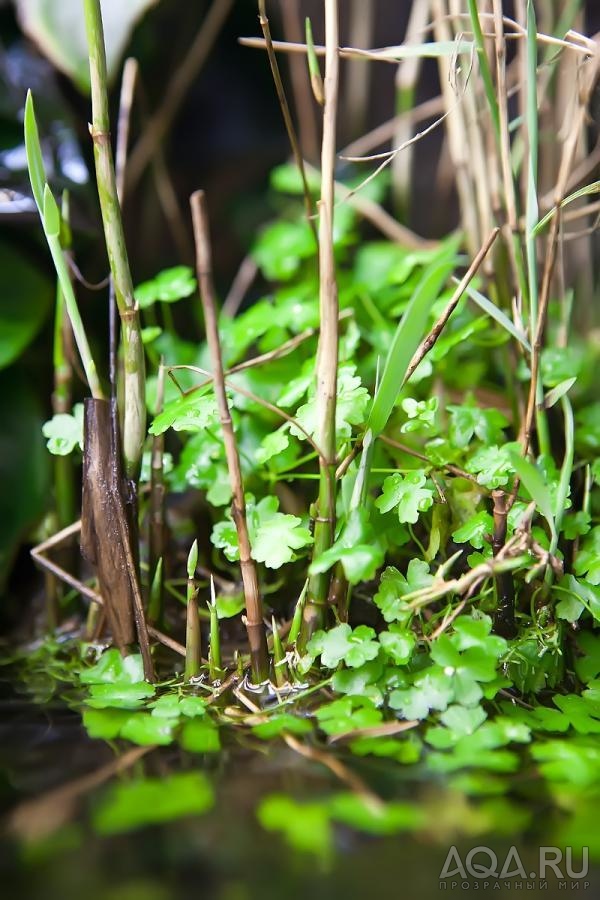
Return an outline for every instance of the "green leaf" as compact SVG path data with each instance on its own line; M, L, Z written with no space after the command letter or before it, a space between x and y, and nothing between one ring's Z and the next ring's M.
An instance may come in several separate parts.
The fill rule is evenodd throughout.
M360 377L355 376L355 365L343 365L338 368L336 410L336 436L339 443L350 438L352 434L352 427L363 424L369 400L368 390L362 386ZM299 408L295 415L295 419L309 435L315 436L317 432L317 400L314 396ZM299 428L292 424L289 432L296 437L306 440L305 435Z
M518 453L520 446L517 442L512 442L499 447L495 445L481 448L467 461L465 468L470 473L477 474L477 481L492 490L506 485L514 471L513 456L511 451Z
M200 431L217 426L219 421L215 397L213 393L207 393L211 388L207 387L182 396L166 404L162 412L155 417L149 429L150 434L159 435L171 428L176 431Z
M447 408L450 413L450 440L455 446L463 448L467 447L474 435L484 443L489 444L497 443L502 437L502 429L508 425L508 421L502 413L495 409L483 409L476 406L474 401L471 397L471 402L463 405L448 405Z
M416 638L413 633L404 629L403 626L395 625L391 625L390 630L379 633L379 641L386 654L398 665L403 665L407 664L413 654L416 644Z
M327 631L319 630L310 640L307 645L307 652L314 658L320 655L322 664L328 668L335 668L343 660L352 668L360 667L366 662L375 658L379 651L379 644L374 640L375 632L372 628L362 625L353 630L348 624L343 623Z
M350 511L346 524L338 538L331 547L312 562L309 570L310 574L325 572L334 566L337 562L341 562L345 574L350 584L371 580L384 559L384 548L376 538L371 524L368 508L354 508Z
M372 700L366 697L356 697L348 696L322 705L317 709L315 714L322 731L331 736L377 726L383 721L383 713L376 708Z
M402 599L405 595L429 586L433 581L433 577L430 573L428 563L419 559L414 559L409 562L406 577L393 567L386 568L382 575L378 592L374 596L373 601L380 610L386 622L399 621L406 624L412 617L413 612Z
M292 278L298 271L303 260L313 257L316 253L316 246L313 232L306 221L296 222L277 221L264 229L256 240L251 252L254 259L265 278L271 281L286 281Z
M58 69L72 79L82 92L89 92L89 65L83 6L80 0L61 0L60 4L44 0L17 0L16 5L20 26L27 36L33 41ZM121 57L127 45L134 26L148 8L155 4L157 0L130 0L125 4L117 0L102 0L102 13L109 80L113 79L117 74Z
M182 715L192 718L205 715L207 709L206 702L203 698L195 696L182 696L179 701L179 709Z
M151 713L154 717L166 719L173 719L178 720L181 714L179 698L177 694L165 694L149 705Z
M248 527L253 558L258 562L263 562L267 567L276 569L295 558L295 551L303 548L312 543L312 536L299 517L278 512L279 500L274 496L266 496L256 503L248 497L247 506ZM215 547L222 548L230 561L236 561L239 557L237 533L231 517L224 521L217 523L212 530L211 541Z
M473 516L460 528L455 531L452 535L453 540L457 543L464 543L468 542L474 547L481 550L488 541L493 529L493 517L483 509Z
M44 202L44 190L46 182L46 177L37 124L32 93L28 90L25 104L24 119L24 132L26 152L29 175L33 194L38 210L42 213Z
M154 692L153 686L144 681L136 683L116 683L92 684L86 702L91 707L97 709L113 708L130 709L135 709L143 706L145 699L152 696Z
M172 719L156 716L146 712L138 712L130 716L121 728L120 736L142 746L155 745L167 745L172 743L175 723Z
M213 806L214 798L212 787L203 773L194 771L177 773L157 778L118 782L109 788L93 814L93 821L96 831L103 835L116 834L140 828L147 825L171 821L186 816L203 814Z
M80 681L85 684L137 684L143 681L143 663L141 654L130 654L124 657L120 653L118 649L112 648L105 651L95 665L80 672Z
M577 639L577 645L582 655L575 658L575 669L577 674L581 681L588 682L597 677L600 673L600 635L596 635L589 632L582 632Z
M130 712L126 710L110 708L102 709L90 709L84 708L83 713L83 724L91 738L96 738L106 740L113 740L119 736L121 729L130 716Z
M600 770L600 748L597 738L581 738L557 739L544 742L538 742L531 747L531 753L534 759L539 762L539 768L543 776L550 781L585 788L598 783Z
M148 308L157 302L173 303L190 296L196 289L197 283L191 268L187 266L177 266L162 271L155 278L141 284L135 288L135 298L141 309Z
M581 734L596 734L600 733L600 704L594 701L590 701L587 697L580 697L572 694L570 695L554 695L553 701L558 708L566 717L577 732Z
M179 738L181 745L186 751L201 753L208 753L219 752L221 748L219 731L212 721L207 718L195 718L188 720L184 725Z
M564 198L560 204L560 208L563 208L576 200L588 195L596 193L600 191L600 181L596 181L581 188ZM547 214L540 220L536 224L532 231L532 236L536 236L544 230L546 226L556 213L556 208L554 205Z
M41 430L47 441L47 447L50 453L63 456L71 453L77 446L81 451L83 447L83 419L84 409L83 404L77 403L73 408L73 414L55 414L52 419L46 422Z
M252 731L257 737L266 740L279 736L283 732L299 735L310 733L313 729L311 723L306 719L300 718L296 715L285 713L269 716L268 721L253 726Z
M361 696L367 696L375 702L382 701L381 691L375 685L383 673L383 663L378 657L358 667L350 669L341 669L335 672L332 679L332 688L336 693Z
M19 357L39 332L51 308L52 296L52 287L49 281L34 264L32 260L21 254L12 243L2 239L0 243L0 369L7 367Z
M439 255L426 269L398 326L389 350L379 386L373 401L366 426L376 437L384 430L394 407L401 386L412 357L424 333L426 324L433 304L456 263L457 241L451 241L444 246Z
M600 526L595 526L583 539L573 567L576 575L586 577L587 581L594 585L600 585Z
M519 477L544 517L547 521L553 535L555 532L555 527L553 505L551 496L546 483L538 469L528 460L523 458L515 452L511 452L511 457L513 466Z
M415 678L413 686L405 689L396 689L390 694L389 703L391 708L398 711L404 719L410 720L417 719L426 719L431 709L444 711L454 698L454 691L450 680L443 669L433 666L421 673Z
M426 813L415 804L396 802L391 802L375 807L364 798L357 794L348 792L336 794L329 802L330 813L333 819L357 830L376 835L389 835L421 828L426 824Z
M290 441L288 431L288 425L287 424L266 435L261 442L260 446L255 452L255 459L259 464L263 464L284 451L288 448Z
M483 708L479 706L468 708L458 705L453 705L440 714L440 719L456 739L464 736L473 734L476 729L484 722L487 716Z
M433 504L434 491L426 486L427 478L424 471L418 470L404 475L397 473L387 477L384 482L381 496L376 499L376 506L383 512L387 512L397 507L399 522L404 523L416 523L421 512L428 510Z
M299 851L323 858L329 858L332 851L332 835L329 815L325 804L317 803L300 803L283 794L269 794L261 800L257 809L257 817L262 827L269 831L281 832L290 846Z
M254 509L259 512L258 521L253 520L250 537L253 557L257 562L262 562L269 568L276 569L295 558L295 551L312 544L313 539L308 528L302 525L302 520L296 516L277 512L278 500L274 497L266 497Z
M47 236L56 238L59 236L61 228L61 219L59 210L55 199L48 185L45 183L43 199L43 220L44 230Z
M516 327L510 318L505 313L471 285L468 285L465 290L467 294L479 307L499 324L502 328L519 342L529 355L531 352L531 347L527 338L523 331ZM458 284L458 279L453 280Z

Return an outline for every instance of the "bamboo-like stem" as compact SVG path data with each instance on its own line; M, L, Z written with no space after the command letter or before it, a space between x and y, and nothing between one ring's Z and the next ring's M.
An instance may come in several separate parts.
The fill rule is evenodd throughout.
M151 578L156 574L158 561L165 558L165 491L163 464L164 444L164 434L152 436L151 463L150 500L148 536L149 540L149 569ZM161 567L159 584L152 588L158 592L153 605L153 616L152 621L160 621L162 617L163 597L164 588L162 571ZM157 388L157 413L161 413L163 404L165 368L162 359L158 369Z
M263 33L269 61L285 125L295 162L302 180L305 208L307 219L317 242L317 235L313 215L313 203L307 179L304 161L296 132L285 93L277 59L274 51L269 22L266 12L266 5L265 0L258 0L259 20Z
M319 205L319 278L320 330L317 359L317 442L321 450L319 492L315 524L313 558L319 558L333 543L335 525L336 405L339 330L339 309L333 245L334 179L339 76L338 33L338 11L337 0L325 0L326 54L324 88L325 97L321 162L321 197ZM299 646L303 647L313 632L323 625L329 587L329 572L310 576Z
M210 581L210 600L208 604L209 608L210 624L209 665L209 676L212 683L221 677L222 671L222 664L219 623L216 599L214 579L211 574Z
M239 552L246 607L246 625L250 647L252 674L256 682L264 681L268 676L268 652L256 563L252 558L247 522L243 481L238 450L226 393L212 274L211 252L205 195L203 191L196 191L190 199L196 249L197 274L205 320L206 333L213 371L214 387L223 433L224 444L233 496L232 505L232 514L238 537Z
M273 641L273 661L274 677L275 683L278 687L282 687L288 679L288 675L285 655L280 635L278 630L276 621L274 615L271 620Z
M135 302L118 196L110 137L106 63L102 20L99 0L84 0L84 5L89 54L92 95L92 120L91 133L93 141L96 176L106 244L114 286L117 305L121 321L124 363L122 426L122 441L125 470L128 477L135 480L138 476L145 433L145 364L138 309Z
M566 193L569 175L575 155L580 133L587 118L587 108L600 64L600 59L597 57L589 63L590 67L585 84L579 93L578 104L562 151L560 166L555 189L555 212L552 218L546 250L545 262L539 294L539 301L536 305L536 320L531 322L532 342L530 387L528 401L523 428L523 454L527 453L530 444L534 421L537 417L538 437L541 429L542 436L547 423L542 403L539 371L553 274L555 265L561 218L561 205ZM528 220L527 225L528 230L527 241L535 246L535 237L531 233L531 227ZM545 452L545 446L540 442L540 451ZM532 317L534 309L532 304Z
M514 585L511 573L504 571L496 574L495 579L497 602L497 609L494 619L495 632L507 638L513 638L516 632L515 619L515 608ZM507 520L509 509L509 498L503 490L494 490L492 494L493 500L493 523L492 545L494 557L498 557L506 543L507 525Z
M52 409L54 414L67 414L71 411L72 397L72 368L71 361L73 346L73 334L60 281L57 280L53 349L54 389L52 396ZM57 456L54 460L55 500L58 529L66 527L75 517L75 491L73 462L70 456ZM66 189L62 195L61 212L61 244L66 254L70 252L71 238L69 223L69 197Z
M186 651L184 675L185 682L199 675L202 663L201 650L201 635L198 605L198 591L194 576L198 560L198 545L195 539L189 552L187 564L187 598L186 635Z

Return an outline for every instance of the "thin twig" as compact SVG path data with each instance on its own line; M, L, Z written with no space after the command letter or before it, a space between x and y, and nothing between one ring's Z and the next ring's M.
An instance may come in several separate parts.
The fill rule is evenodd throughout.
M231 285L222 307L222 315L233 318L237 313L242 303L258 272L258 267L252 256L248 255L241 262L235 277Z
M172 78L163 94L162 102L149 121L142 135L131 154L127 174L128 187L133 190L155 152L155 148L162 142L173 122L188 91L206 60L233 6L233 0L214 0L193 42L184 58L178 65Z
M458 285L446 307L429 333L417 349L410 362L403 380L403 385L407 382L423 359L436 343L439 337L467 287L479 268L497 237L500 229L496 227L490 233Z
M279 102L295 162L302 180L306 216L314 236L316 244L318 244L318 237L313 216L313 201L307 179L304 161L299 142L289 108L282 81L276 56L273 49L273 42L271 37L269 21L266 12L266 5L265 0L258 0L259 20L263 33L268 57Z
M220 415L226 456L233 495L232 516L237 530L240 562L246 605L246 625L249 637L252 671L255 681L263 681L268 675L268 654L256 563L252 557L247 523L244 490L239 455L227 398L217 318L216 304L212 279L212 263L205 195L203 191L197 191L190 198L196 248L196 262L198 279L205 320L206 335L212 362L215 394Z

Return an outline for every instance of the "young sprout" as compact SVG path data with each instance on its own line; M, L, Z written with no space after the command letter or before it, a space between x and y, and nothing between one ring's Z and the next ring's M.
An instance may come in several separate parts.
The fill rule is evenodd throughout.
M279 633L274 615L272 618L273 650L274 674L275 683L278 687L282 687L288 679L288 674L285 655L281 639Z
M220 677L222 666L218 614L217 609L214 579L211 574L210 585L211 599L208 603L210 618L210 634L209 657L209 676L212 683Z
M201 654L201 639L200 622L198 610L197 588L194 577L198 561L198 549L197 540L194 540L188 556L187 565L188 580L187 585L187 610L186 633L186 652L184 678L186 682L199 675L202 661Z

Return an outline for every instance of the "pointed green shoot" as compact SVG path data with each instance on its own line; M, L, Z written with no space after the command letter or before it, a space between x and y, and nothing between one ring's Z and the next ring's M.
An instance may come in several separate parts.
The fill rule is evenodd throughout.
M32 94L28 89L25 106L24 121L24 132L27 162L33 194L38 209L42 215L44 201L44 189L46 178Z
M456 264L456 256L460 238L454 238L445 245L440 254L426 269L398 326L388 354L379 386L373 401L366 428L376 437L383 432L392 413L406 373L411 360L424 335L425 328L434 303Z

